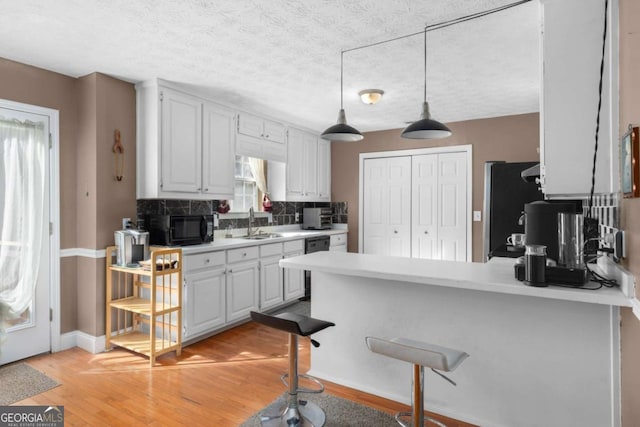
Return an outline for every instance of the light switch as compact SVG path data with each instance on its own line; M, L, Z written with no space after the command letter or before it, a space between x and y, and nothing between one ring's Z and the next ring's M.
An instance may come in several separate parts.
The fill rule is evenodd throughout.
M482 219L481 215L481 211L473 211L473 221L476 222L480 222Z

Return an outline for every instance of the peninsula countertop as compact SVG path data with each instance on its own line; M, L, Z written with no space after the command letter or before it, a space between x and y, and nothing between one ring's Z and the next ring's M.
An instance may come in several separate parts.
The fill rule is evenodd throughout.
M557 286L539 287L528 286L514 278L514 259L493 259L487 263L445 261L351 253L317 252L310 254L280 260L281 267L352 276L446 287L507 294L616 306L632 306L631 299L624 295L619 287L603 287L597 290L561 287ZM587 286L598 286L595 282Z

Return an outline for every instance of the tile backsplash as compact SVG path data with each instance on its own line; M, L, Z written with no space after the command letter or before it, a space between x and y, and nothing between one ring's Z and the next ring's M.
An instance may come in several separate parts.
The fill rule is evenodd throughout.
M205 201L199 200L148 199L138 199L137 204L137 218L138 224L143 224L143 216L149 214L194 215L205 215L214 213L220 204L218 200ZM272 209L273 225L288 225L302 223L303 207L331 207L333 211L333 224L346 224L348 219L347 202L292 202L272 201ZM218 229L226 229L230 224L232 228L243 228L248 226L248 218L232 218L226 219L221 215ZM268 217L259 217L255 219L255 226L268 226ZM295 213L299 213L299 221L295 221Z

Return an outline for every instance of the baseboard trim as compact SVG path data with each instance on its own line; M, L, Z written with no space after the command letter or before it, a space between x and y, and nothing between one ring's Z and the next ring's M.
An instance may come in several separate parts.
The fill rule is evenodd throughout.
M69 257L82 257L98 259L101 258L106 258L106 250L99 250L83 248L69 248L65 249L60 249L60 258Z
M93 354L102 353L105 349L105 336L96 337L80 331L73 331L61 335L59 352L65 350L75 347L78 347Z

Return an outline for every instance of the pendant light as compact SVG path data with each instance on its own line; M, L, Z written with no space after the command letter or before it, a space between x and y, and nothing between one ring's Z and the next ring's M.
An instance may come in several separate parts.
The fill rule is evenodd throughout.
M346 121L346 117L343 105L343 58L344 50L341 53L341 68L340 85L341 107L338 117L337 124L334 125L328 128L322 133L321 138L332 141L347 142L353 142L363 140L363 135L358 130L348 125Z
M424 34L424 76L425 80L424 85L424 96L421 116L419 120L414 122L404 129L401 135L403 138L412 139L435 139L448 137L452 134L451 130L445 125L437 121L432 119L429 110L429 106L426 100L427 76L427 27L425 27Z

